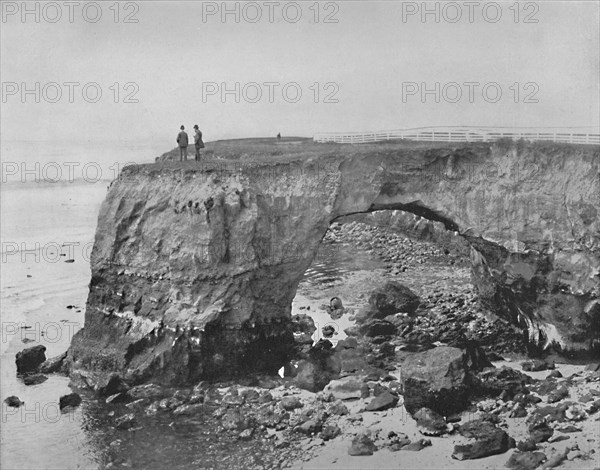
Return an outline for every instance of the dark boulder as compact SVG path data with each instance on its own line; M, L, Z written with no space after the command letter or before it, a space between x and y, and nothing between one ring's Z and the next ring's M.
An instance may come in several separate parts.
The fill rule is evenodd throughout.
M375 319L371 319L366 321L359 326L359 332L363 335L369 337L376 337L378 336L387 337L395 335L397 332L397 327L392 323L388 321L384 320Z
M59 407L61 410L67 407L76 407L80 405L82 401L82 400L79 394L75 393L71 393L60 397L59 402Z
M460 426L459 431L463 436L475 439L475 441L466 444L456 445L455 446L452 458L459 460L468 460L481 458L497 454L503 453L515 446L514 440L503 430L486 421L480 420L476 420L470 422L465 425Z
M531 440L536 443L544 442L548 440L552 436L554 431L548 424L545 420L537 420L530 424L528 428Z
M116 374L111 374L98 381L96 388L96 390L100 396L107 397L119 393L128 391L130 387L126 384L120 375Z
M421 408L429 408L445 416L462 411L467 407L471 383L466 356L462 350L449 347L439 347L427 351L409 355L402 365L402 378L404 393L404 404L408 412L412 415Z
M46 359L45 353L46 347L42 345L38 345L22 350L16 354L16 360L17 372L18 374L36 371L37 369Z
M370 311L374 318L382 318L400 312L412 315L419 306L420 300L418 296L406 286L394 281L390 281L383 286L372 292L369 298Z
M4 401L9 407L13 407L17 408L23 405L24 403L16 396L8 396Z

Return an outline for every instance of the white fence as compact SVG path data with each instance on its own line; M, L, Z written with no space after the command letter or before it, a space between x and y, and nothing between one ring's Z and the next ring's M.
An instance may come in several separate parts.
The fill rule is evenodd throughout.
M428 127L408 129L360 133L319 133L314 136L313 141L323 143L329 142L342 143L364 143L398 139L420 141L467 142L488 142L503 138L507 138L515 140L522 139L529 141L549 141L576 144L583 144L600 145L600 134L590 132L599 128L503 128L481 127Z

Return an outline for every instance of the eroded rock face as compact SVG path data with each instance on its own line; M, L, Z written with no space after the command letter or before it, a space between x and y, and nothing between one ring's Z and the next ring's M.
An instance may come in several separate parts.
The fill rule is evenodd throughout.
M459 149L448 144L386 144L351 146L309 143L289 147L279 163L245 163L222 161L212 166L195 163L160 163L127 168L111 187L101 209L91 262L92 272L84 329L74 337L67 361L91 382L115 370L130 384L151 379L170 383L189 382L205 377L263 370L275 372L285 361L294 343L290 323L291 303L301 277L310 264L330 223L341 215L393 208L420 215L461 233L470 242L474 280L482 297L497 313L529 328L532 336L556 341L566 348L589 349L600 328L598 274L600 237L598 171L598 147L549 144L460 144ZM251 159L262 157L250 145L239 150ZM220 157L217 145L211 154Z

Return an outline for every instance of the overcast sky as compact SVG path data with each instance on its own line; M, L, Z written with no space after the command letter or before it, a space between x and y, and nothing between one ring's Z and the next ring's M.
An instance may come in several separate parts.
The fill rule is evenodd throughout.
M73 6L63 3L27 3L32 12L22 17L21 2L2 2L3 14L1 26L2 140L151 141L170 148L181 123L190 129L198 123L208 141L221 138L284 135L311 136L318 131L362 131L438 125L536 126L599 126L599 2L520 2L499 2L500 9L481 1L470 9L464 2L428 4L440 12L421 17L421 2L340 1L334 2L228 3L232 12L222 18L222 2L101 2L98 22L98 8L86 1ZM223 85L234 92L222 95ZM423 85L432 92L422 97ZM23 96L23 85L32 92ZM103 95L94 103L98 89Z

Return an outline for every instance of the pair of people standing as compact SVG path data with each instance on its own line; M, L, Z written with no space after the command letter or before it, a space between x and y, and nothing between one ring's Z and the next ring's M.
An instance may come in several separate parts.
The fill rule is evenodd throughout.
M180 156L180 161L187 160L187 149L189 142L188 135L185 131L184 125L180 126L180 131L177 137L177 142L179 146ZM194 137L195 151L195 160L198 161L200 160L200 149L205 147L202 138L202 133L199 129L198 125L194 126L195 133Z

